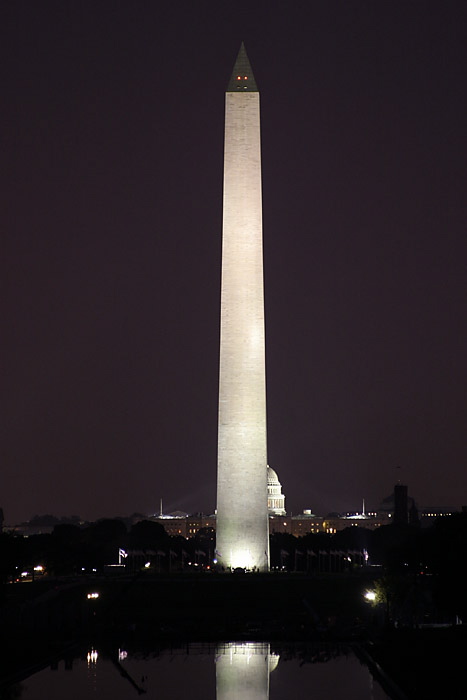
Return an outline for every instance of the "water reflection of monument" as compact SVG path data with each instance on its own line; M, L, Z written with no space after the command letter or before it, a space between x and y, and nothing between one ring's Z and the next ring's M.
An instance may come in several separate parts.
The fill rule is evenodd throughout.
M276 668L280 656L270 653L270 644L264 643L244 642L246 643L227 643L219 645L216 650L216 700L268 700L269 694L269 674Z

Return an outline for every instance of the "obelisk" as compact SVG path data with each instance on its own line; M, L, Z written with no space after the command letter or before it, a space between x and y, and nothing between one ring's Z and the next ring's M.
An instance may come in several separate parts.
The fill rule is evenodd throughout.
M263 272L260 128L260 110L259 93L245 49L242 43L226 93L225 124L222 260L220 355L218 433L218 464L216 550L217 563L226 570L238 568L261 571L269 570L269 544L267 498L267 451Z

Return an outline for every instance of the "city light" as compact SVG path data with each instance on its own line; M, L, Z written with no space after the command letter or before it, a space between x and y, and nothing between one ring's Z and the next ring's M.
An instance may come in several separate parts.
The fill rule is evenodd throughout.
M97 650L92 649L87 655L87 659L88 665L91 664L96 664L98 658L98 654Z
M87 594L87 599L90 600L98 599L100 595L98 592L92 592Z
M372 590L368 590L364 593L364 597L367 601L368 602L375 602L376 600L376 592Z

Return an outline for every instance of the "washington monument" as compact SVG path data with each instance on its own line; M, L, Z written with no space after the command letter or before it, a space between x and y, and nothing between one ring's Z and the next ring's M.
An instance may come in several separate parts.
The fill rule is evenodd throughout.
M216 553L219 564L227 569L244 568L265 571L269 570L269 544L267 498L267 450L262 227L262 215L259 93L245 49L242 43L226 93L225 120L223 213L220 357L218 436L217 532Z

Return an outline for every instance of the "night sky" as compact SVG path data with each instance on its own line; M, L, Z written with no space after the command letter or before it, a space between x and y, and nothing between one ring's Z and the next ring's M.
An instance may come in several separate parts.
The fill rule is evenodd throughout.
M466 2L319 0L279 2L176 1L3 0L0 7L1 264L2 386L0 504L10 525L37 514L80 515L85 519L158 511L161 496L166 510L213 511L215 507L224 105L224 94L241 41L245 42L261 95L267 358L269 464L279 472L289 510L339 511L377 505L400 478L420 506L467 504L467 238L467 89L467 7Z

